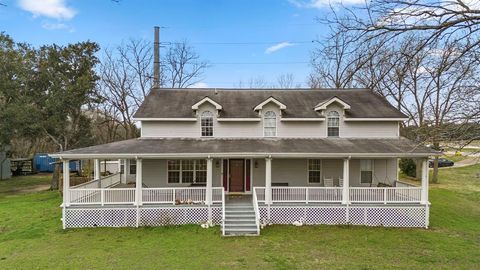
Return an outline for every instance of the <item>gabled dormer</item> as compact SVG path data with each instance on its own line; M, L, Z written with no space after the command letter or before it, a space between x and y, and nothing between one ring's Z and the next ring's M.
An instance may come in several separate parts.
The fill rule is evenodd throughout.
M345 114L345 111L351 109L351 106L346 102L336 96L333 97L327 100L321 102L314 107L314 110L321 113L323 115L325 115L325 111L327 110L327 107L333 104L340 106L343 110L343 114Z
M209 103L215 107L217 116L219 115L219 113L223 108L220 104L216 102L207 96L203 98L203 99L192 105L192 110L194 110L195 114L197 114L200 106L205 103Z
M284 104L278 100L271 96L265 100L256 106L255 105L254 111L258 112L260 113L265 105L272 103L278 106L280 113L287 108L285 104Z

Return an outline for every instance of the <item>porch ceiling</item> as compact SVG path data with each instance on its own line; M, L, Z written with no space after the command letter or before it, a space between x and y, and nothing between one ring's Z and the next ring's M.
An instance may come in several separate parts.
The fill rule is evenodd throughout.
M69 159L74 158L117 158L140 157L146 158L177 157L230 157L234 156L253 157L263 157L271 155L273 157L380 157L424 157L441 154L432 149L419 145L405 138L352 139L342 138L225 138L196 139L192 138L138 138L122 141L66 151L54 154L51 156Z

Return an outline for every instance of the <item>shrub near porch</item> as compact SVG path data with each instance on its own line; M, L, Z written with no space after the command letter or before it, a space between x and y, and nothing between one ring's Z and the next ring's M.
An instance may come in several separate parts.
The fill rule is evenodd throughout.
M211 269L252 268L279 269L308 268L356 269L360 268L377 269L393 268L402 269L476 269L480 263L480 227L478 223L480 216L480 165L459 168L440 170L440 184L431 184L431 226L430 230L414 229L375 228L350 226L272 226L262 230L261 237L221 238L219 227L203 229L196 225L148 228L108 228L61 230L61 211L59 207L61 200L57 192L46 191L33 194L11 194L18 181L34 185L40 181L48 184L48 175L41 181L36 176L16 178L0 183L0 269L21 269L44 268L55 269L76 268L97 269L164 268Z

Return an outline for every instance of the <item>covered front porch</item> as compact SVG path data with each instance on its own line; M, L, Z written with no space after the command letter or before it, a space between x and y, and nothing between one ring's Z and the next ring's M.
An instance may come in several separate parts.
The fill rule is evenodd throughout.
M118 173L104 177L100 177L99 167L100 159L95 159L94 180L72 187L68 186L69 168L64 168L66 206L91 205L197 205L221 204L225 194L248 194L255 195L259 203L268 205L277 204L370 204L428 204L428 190L427 173L423 173L422 186L415 186L398 180L397 158L342 159L274 158L225 158L187 159L150 159L122 160L119 164L135 164L135 170L129 170L122 165ZM422 171L426 169L427 163L423 158ZM134 180L129 180L133 174Z
M358 224L378 226L428 227L428 156L437 154L430 150L413 145L407 140L399 139L237 139L137 139L65 152L55 155L63 160L64 200L62 207L64 228L92 226L135 226L198 223L209 225L225 223L225 202L232 196L248 196L257 228L270 224ZM94 180L84 184L70 187L69 159L94 159ZM422 177L421 186L414 186L398 180L398 158L414 158L422 164ZM100 178L100 160L118 160L120 173Z

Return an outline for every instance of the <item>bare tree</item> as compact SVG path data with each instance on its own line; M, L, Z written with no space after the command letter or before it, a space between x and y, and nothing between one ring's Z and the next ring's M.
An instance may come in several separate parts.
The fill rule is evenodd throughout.
M374 57L381 48L383 44L383 40L372 40L367 43L358 42L358 34L351 32L345 32L335 27L333 27L329 36L320 42L320 46L312 51L311 58L311 64L313 71L309 78L309 84L318 87L346 88L358 86L356 79L357 73L368 64L372 57Z
M327 22L335 24L342 32L358 32L367 40L382 38L388 40L393 43L397 42L397 38L413 34L423 36L421 49L442 40L450 43L465 44L457 57L461 57L468 52L474 51L478 52L480 48L480 40L479 36L480 26L480 5L478 1L464 0L415 0L411 1L401 0L367 0L363 6L357 6L351 9L345 9L340 13L332 8L333 16L328 16Z
M115 48L105 50L99 71L101 79L98 84L98 88L105 101L99 105L98 112L102 120L99 124L105 124L108 134L105 140L116 140L119 135L126 139L138 137L138 129L135 125L133 115L148 94L153 85L153 54L150 42L131 39ZM162 70L160 77L160 85L175 88L185 88L199 81L208 64L204 61L199 61L200 57L193 49L185 43L174 43L161 62Z
M283 89L294 88L300 88L300 85L296 84L295 81L295 76L291 73L285 73L287 74L282 74L277 77L277 84L279 88L285 88Z
M194 48L190 46L184 41L175 43L170 47L162 64L162 70L165 74L166 78L166 84L172 88L186 88L200 81L203 75L205 70L208 66L208 62L200 60L200 56L195 52Z

